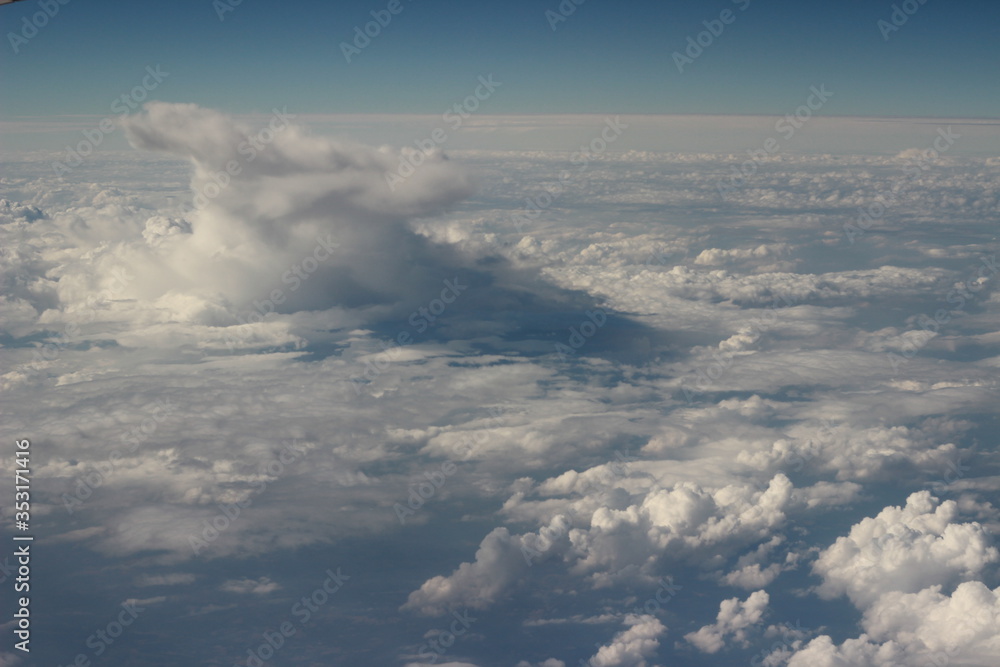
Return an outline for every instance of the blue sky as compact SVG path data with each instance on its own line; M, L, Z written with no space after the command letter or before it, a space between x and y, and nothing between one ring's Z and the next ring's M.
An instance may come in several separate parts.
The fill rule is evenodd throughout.
M0 16L5 45L0 49L3 95L0 110L4 117L107 113L111 102L141 82L146 65L159 65L171 75L152 96L168 101L191 102L236 113L268 112L274 105L302 113L438 113L474 89L477 76L492 73L505 90L490 102L490 113L655 113L774 114L801 103L802 91L822 83L841 93L825 114L854 115L1000 117L1000 95L995 84L1000 45L993 34L1000 23L1000 5L994 2L928 0L886 41L876 23L891 16L892 2L851 1L831 3L771 2L739 0L614 3L607 0L588 0L553 31L544 13L559 8L557 0L492 3L452 3L430 0L402 1L402 11L348 64L339 46L388 2L268 2L244 0L220 20L211 0L69 2L15 53L10 38L40 6L35 0L4 6ZM680 74L671 56L725 9L733 9L736 19Z

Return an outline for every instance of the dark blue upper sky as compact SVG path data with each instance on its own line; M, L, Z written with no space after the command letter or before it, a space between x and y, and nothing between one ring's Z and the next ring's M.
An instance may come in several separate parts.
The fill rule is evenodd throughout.
M553 31L544 13L559 7L559 0L514 0L460 3L437 0L401 0L402 11L348 64L339 43L352 40L354 28L373 19L369 12L385 9L389 0L329 2L243 0L220 20L213 0L67 2L26 42L10 37L23 31L23 19L42 11L35 0L0 7L2 95L0 110L6 117L107 113L112 101L142 82L146 65L158 65L170 75L150 96L157 99L196 103L237 113L266 112L276 105L300 113L439 113L475 89L477 76L492 74L504 87L490 102L490 113L575 112L761 114L783 113L804 101L810 85L824 84L836 92L836 101L823 113L854 115L999 117L1000 3L983 0L909 0L914 14L886 40L876 23L892 15L893 2L874 0L823 2L744 0L626 2L587 0ZM735 20L680 74L672 57L725 9L734 11Z

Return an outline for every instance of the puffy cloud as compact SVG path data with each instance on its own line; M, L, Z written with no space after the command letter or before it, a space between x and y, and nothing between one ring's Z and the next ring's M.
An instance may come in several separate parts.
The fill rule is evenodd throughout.
M721 582L727 585L740 587L748 590L759 589L769 585L785 570L794 568L798 560L798 556L793 553L788 553L785 558L785 562L775 562L765 565L768 561L773 559L773 554L784 541L784 536L776 535L767 542L762 543L755 550L740 557L735 564L735 569L721 577Z
M472 192L466 172L440 157L429 160L395 192L391 191L385 177L398 166L398 156L386 151L307 136L280 112L258 133L218 112L185 104L149 103L143 113L122 121L132 144L140 149L164 151L190 159L196 168L191 182L197 209L190 213L190 229L155 218L146 223L146 237L154 234L160 251L142 271L143 278L132 290L149 298L170 290L218 292L243 309L277 289L284 291L278 311L393 304L410 296L423 295L464 267L458 257L446 247L434 244L408 227L407 218L435 212Z
M883 479L898 476L900 470L921 471L948 470L949 464L960 456L960 449L952 442L940 442L941 437L955 436L955 432L942 434L931 424L926 428L902 426L887 427L883 425L866 427L862 424L825 422L821 424L799 424L788 429L786 437L775 440L771 445L740 452L737 460L757 469L770 470L785 467L798 471L805 469L821 474L833 474L839 480Z
M859 607L868 608L884 594L891 592L914 593L932 584L947 584L980 575L985 567L1000 560L1000 553L980 523L956 523L959 513L956 501L940 502L926 490L909 495L905 506L888 506L873 518L866 518L852 527L848 536L838 538L836 542L821 553L812 569L824 579L817 592L823 597L829 598L845 594Z
M562 554L569 548L569 524L565 517L559 516L537 533L512 536L506 528L497 528L483 539L472 563L464 563L449 576L437 576L425 582L418 590L411 593L403 609L412 610L425 614L439 614L456 605L481 609L490 606L520 580L534 564Z
M751 589L769 585L779 576L783 569L781 563L774 563L764 568L758 563L744 566L725 575L721 581L726 584L746 589Z
M829 636L823 635L813 640L804 648L793 655L787 663L788 667L901 667L909 663L899 661L905 660L905 653L894 643L878 644L871 642L865 634L857 639L849 639L839 646L835 645Z
M754 248L734 248L730 249L710 248L703 250L694 260L695 265L716 265L733 263L739 261L751 259L759 260L786 254L792 249L789 244L762 244Z
M21 205L16 202L4 198L0 198L0 224L8 224L21 220L29 223L45 217L45 213L36 206L26 205Z
M572 514L572 521L562 514L556 515L537 532L514 536L505 528L497 528L483 540L473 562L464 563L450 575L433 577L411 594L404 608L430 613L440 613L449 606L460 605L482 608L492 605L512 588L534 562L556 557L564 559L572 573L590 575L595 586L607 585L619 571L635 571L651 581L664 558L677 562L699 561L721 565L726 554L767 537L786 520L785 510L793 505L793 488L787 477L777 474L763 490L747 485L729 485L710 492L688 482L644 494L639 502L618 508L602 506L601 493L587 496L579 503L551 505ZM526 492L520 490L504 508L515 512ZM611 503L621 505L621 494Z
M762 622L770 601L768 593L762 589L751 594L745 601L740 601L737 597L722 601L715 623L701 627L698 631L686 634L685 639L703 652L714 654L725 648L729 636L738 645L745 648L749 646L748 639L752 630Z
M910 655L946 653L962 664L988 665L1000 654L1000 588L991 590L979 581L963 582L949 595L942 594L940 586L931 586L916 593L893 592L885 594L865 613L863 624L869 636L876 640L893 641L904 647Z
M121 257L138 277L126 288L130 295L152 301L172 292L186 293L242 311L279 312L341 308L376 309L370 312L401 317L440 294L445 303L458 302L454 309L512 307L542 310L551 305L541 294L576 306L593 302L532 283L535 276L517 271L498 256L486 259L465 253L455 244L434 241L414 228L413 219L436 213L473 192L469 171L436 152L399 185L389 183L403 159L402 153L308 135L280 111L258 132L218 112L188 104L147 103L144 112L123 120L130 142L137 148L160 151L190 159L195 168L191 183L196 208L181 220L157 215L146 221L142 237L155 248L129 248Z
M595 581L600 579L600 573L618 571L628 567L638 567L652 575L651 568L664 557L678 562L699 561L705 564L721 564L725 555L767 537L784 523L787 509L793 505L792 485L786 476L778 474L762 489L743 484L728 485L712 491L684 481L669 489L655 489L644 495L639 503L620 509L600 507L589 517L590 530L574 533L574 545L581 558L573 566L577 572L595 572Z
M606 645L601 647L586 663L589 667L647 667L649 658L654 657L659 646L659 636L666 632L667 628L652 615L628 615L623 622L630 627L619 633Z
M965 667L994 667L1000 647L1000 587L992 591L979 581L961 583L950 595L943 595L941 586L931 586L916 593L891 592L884 594L866 611L863 622L866 632L856 639L848 639L838 646L826 634L817 638L790 657L788 667L859 665L866 667L900 667L921 664L961 665Z

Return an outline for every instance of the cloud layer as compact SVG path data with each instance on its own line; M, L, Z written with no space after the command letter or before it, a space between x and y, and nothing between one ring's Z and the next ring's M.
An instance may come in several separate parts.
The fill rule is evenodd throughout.
M477 618L432 664L623 665L790 664L919 664L943 652L953 664L989 666L997 648L997 466L994 422L1000 305L990 267L1000 161L960 157L936 165L853 245L842 228L911 164L908 155L783 157L766 165L724 204L713 186L734 163L727 155L606 153L581 170L568 153L437 153L394 189L385 180L405 154L312 135L277 115L247 124L192 105L153 105L126 123L138 152L95 156L63 178L52 177L52 154L26 155L4 176L0 224L3 325L1 381L9 429L33 438L33 504L49 554L73 564L49 662L67 665L93 632L92 611L128 600L159 600L132 641L144 657L191 649L184 660L239 664L307 596L339 566L350 578L282 648L282 660L305 664L431 664L425 649L465 613ZM525 223L516 218L546 194L552 199ZM213 636L208 619L232 630Z

